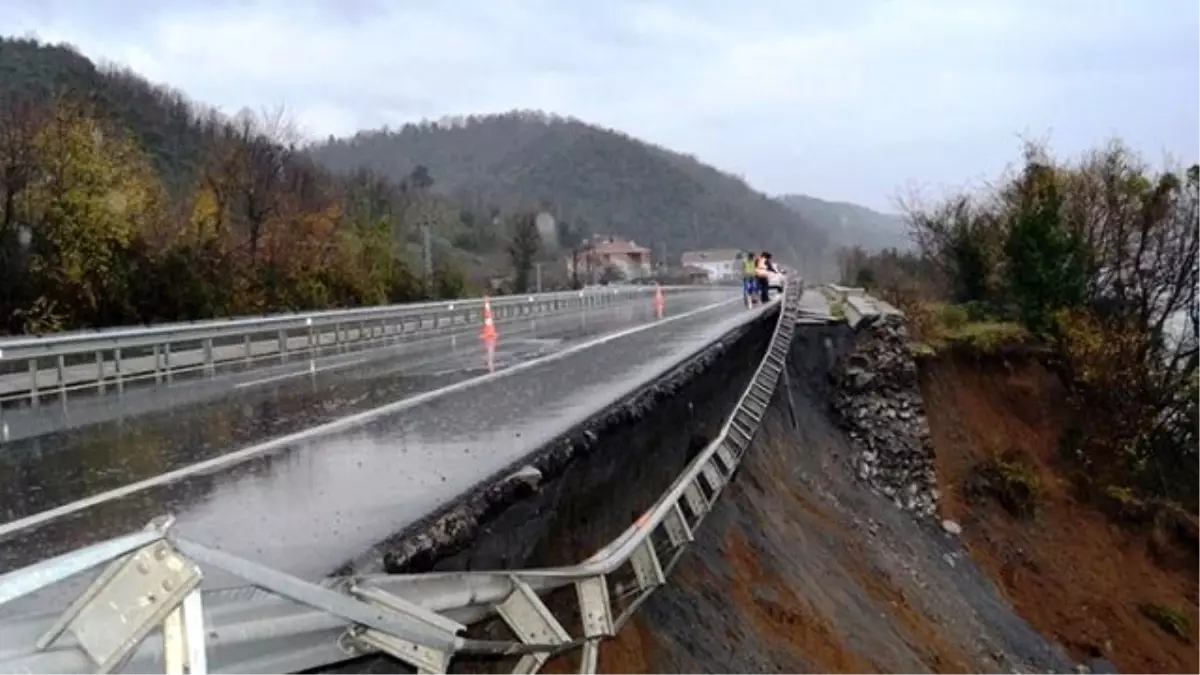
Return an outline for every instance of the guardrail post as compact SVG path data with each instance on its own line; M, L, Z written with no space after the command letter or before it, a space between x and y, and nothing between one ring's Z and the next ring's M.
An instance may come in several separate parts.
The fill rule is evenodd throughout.
M123 393L122 361L121 356L121 350L119 347L113 349L114 359L114 373L118 394Z
M215 374L215 368L213 346L212 338L205 338L203 342L204 368L207 375L211 377Z
M208 673L203 620L202 599L199 590L192 590L177 607L170 612L162 623L164 666L166 675L204 675Z
M663 522L665 530L672 545L677 548L685 545L693 540L693 534L682 511L680 504L677 501L673 506Z
M157 385L161 384L162 376L160 368L161 352L161 346L158 344L154 344L152 348L152 353L154 372L154 376L155 384Z
M596 673L598 666L600 639L613 635L614 629L606 577L601 575L575 582L584 637L587 638L581 656L580 673Z
M95 351L95 362L97 370L97 388L99 393L104 394L106 387L105 382L104 363L102 351Z
M38 383L38 362L36 358L28 360L28 367L30 378L30 403L32 407L37 408L40 404L40 397Z
M163 366L168 384L173 381L173 372L171 364L171 346L169 342L163 344Z
M514 576L512 578L513 590L505 600L495 606L497 613L522 643L529 644L560 644L570 641L570 636L550 610L525 582ZM523 654L512 673L536 673L548 659L550 653L544 652Z
M281 328L278 332L278 350L280 361L280 363L287 363L287 353L288 349L287 340L287 331Z
M65 355L59 354L56 359L56 367L60 402L65 405L67 395L65 365Z
M248 334L244 336L244 359L247 364L251 363L253 359L251 336Z

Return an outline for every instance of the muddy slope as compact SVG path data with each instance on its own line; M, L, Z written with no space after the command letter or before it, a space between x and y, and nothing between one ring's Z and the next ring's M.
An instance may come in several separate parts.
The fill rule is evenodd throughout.
M967 558L960 542L931 522L925 526L855 480L848 467L855 451L830 420L828 372L836 356L853 339L847 327L798 327L788 368L789 387L780 390L735 481L703 525L691 552L679 564L667 586L650 598L632 624L601 651L603 672L1016 672L1069 670L1073 664L1014 614L982 572Z
M1098 658L1112 662L1122 672L1199 672L1196 629L1200 624L1196 524L1185 530L1163 527L1168 521L1117 524L1117 520L1077 494L1060 459L1059 438L1069 423L1064 389L1058 378L1033 358L975 358L951 354L928 360L921 366L921 383L937 454L939 479L944 493L943 512L963 525L963 537L973 557L997 582L1015 608L1037 628L1068 648L1074 657L1096 667ZM1016 518L993 498L970 497L968 488L975 468L996 457L1014 456L1037 482L1034 518ZM1171 608L1185 615L1188 624L1182 635L1172 635L1146 615L1145 607Z

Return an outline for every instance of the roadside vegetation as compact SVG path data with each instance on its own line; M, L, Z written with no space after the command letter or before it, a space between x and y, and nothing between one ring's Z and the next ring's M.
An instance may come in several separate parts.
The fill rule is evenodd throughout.
M1198 524L1197 349L1200 309L1197 305L1200 168L1154 170L1116 141L1070 161L1054 158L1040 146L1027 146L1021 166L984 189L930 203L910 202L905 209L915 252L842 250L839 261L843 283L863 286L904 309L911 319L913 353L919 358L947 516L961 521L973 557L990 573L1022 615L1081 659L1108 658L1125 671L1195 671Z
M865 286L906 310L913 321L918 354L957 349L980 355L996 355L1016 346L1034 350L1066 383L1076 418L1061 448L1082 488L1093 495L1113 486L1129 490L1136 498L1174 503L1197 511L1197 340L1200 318L1197 302L1198 204L1200 200L1200 167L1157 172L1117 141L1070 162L1051 157L1042 147L1027 145L1022 167L982 192L958 194L935 204L906 204L907 221L919 249L915 252L843 250L839 261L844 284Z
M342 178L320 168L297 144L298 138L282 112L259 115L244 111L229 118L186 101L179 93L151 85L132 73L110 67L98 68L70 48L45 46L32 41L0 39L0 308L0 333L35 333L80 328L459 296L466 288L460 257L441 247L434 252L434 273L427 278L421 266L421 224L438 222L452 206L429 192L434 181L427 171L414 171L407 181L387 181L365 170Z

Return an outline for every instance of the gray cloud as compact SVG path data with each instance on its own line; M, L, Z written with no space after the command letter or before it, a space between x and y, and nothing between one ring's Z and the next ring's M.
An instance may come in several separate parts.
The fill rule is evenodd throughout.
M902 187L913 182L938 188L993 175L1017 157L1019 135L1048 136L1056 149L1072 154L1118 134L1156 160L1165 152L1194 162L1200 142L1199 9L1184 0L975 0L878 0L832 3L791 0L567 3L547 0L424 3L396 0L287 1L0 0L5 32L74 43L87 55L119 62L229 112L284 104L313 138L449 114L540 108L598 122L703 158L770 192L797 191L885 208Z

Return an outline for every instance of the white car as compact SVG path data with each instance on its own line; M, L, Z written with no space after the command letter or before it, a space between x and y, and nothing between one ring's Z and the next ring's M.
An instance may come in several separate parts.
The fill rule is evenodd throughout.
M785 280L785 276L781 272L775 271L768 271L767 277L768 285L768 291L772 290L782 292Z

